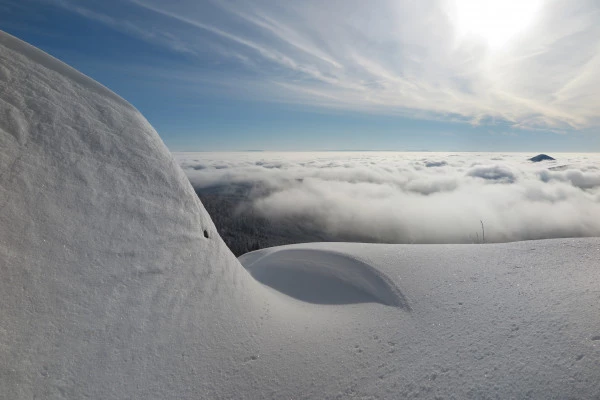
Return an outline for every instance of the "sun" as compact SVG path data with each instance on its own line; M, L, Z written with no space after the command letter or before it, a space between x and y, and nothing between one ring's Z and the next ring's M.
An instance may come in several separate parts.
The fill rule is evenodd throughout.
M486 42L490 47L497 48L506 44L516 36L524 31L535 21L542 5L542 0L453 0L454 20L459 37L476 37Z

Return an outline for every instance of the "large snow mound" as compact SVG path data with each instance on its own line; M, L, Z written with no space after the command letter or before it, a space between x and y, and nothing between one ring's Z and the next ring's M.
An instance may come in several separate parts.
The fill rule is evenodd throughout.
M600 326L598 304L600 297L600 239L568 239L489 245L391 245L320 243L265 250L242 257L251 270L277 290L257 282L225 247L191 186L152 127L133 107L105 88L52 57L0 31L0 399L172 399L525 398L595 398L600 392ZM275 287L277 274L286 279L300 271L305 293L285 293L286 284ZM334 302L315 299L309 283L334 289L347 300Z
M0 31L0 321L0 397L9 399L32 398L127 398L133 393L140 398L177 398L168 387L184 387L191 374L181 374L181 370L196 368L195 374L206 372L209 358L198 357L192 362L183 354L200 353L212 338L223 342L228 323L204 330L207 297L232 295L248 276L222 242L188 181L153 128L137 110L108 89L39 50ZM201 343L188 350L189 341Z

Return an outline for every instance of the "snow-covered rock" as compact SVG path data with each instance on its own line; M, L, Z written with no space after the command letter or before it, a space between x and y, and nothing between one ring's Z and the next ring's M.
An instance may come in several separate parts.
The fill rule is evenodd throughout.
M225 247L194 191L153 128L132 106L99 84L44 53L0 31L0 397L8 399L130 399L435 398L592 398L600 393L599 239L568 239L489 245L438 245L310 244L262 250L240 258L248 269L271 288L255 280ZM341 296L335 302L315 300L311 279ZM283 294L291 278L302 280L304 293Z

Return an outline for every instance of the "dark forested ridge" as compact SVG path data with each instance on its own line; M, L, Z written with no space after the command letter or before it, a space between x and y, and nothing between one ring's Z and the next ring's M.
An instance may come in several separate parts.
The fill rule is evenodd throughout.
M258 213L252 208L251 199L258 188L244 185L224 185L206 188L195 188L196 192L212 219L220 235L236 257L248 252L268 247L290 244L334 240L301 220L284 219L270 220Z

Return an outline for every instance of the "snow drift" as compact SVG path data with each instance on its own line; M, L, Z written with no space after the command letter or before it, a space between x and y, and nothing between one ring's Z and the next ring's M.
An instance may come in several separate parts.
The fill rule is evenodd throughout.
M310 278L330 274L332 285L344 283L386 303L402 299L410 308L363 301L323 305L291 297L256 282L225 247L187 179L148 122L129 104L103 87L42 52L6 34L0 33L0 356L0 394L7 399L101 399L416 398L591 398L600 393L600 323L598 317L600 239L569 239L492 245L427 245L310 244L246 255L253 271L281 268L284 274L294 269L285 264L278 267L272 260L329 263L330 269L308 268Z
M324 304L333 303L347 303L375 301L387 305L410 309L409 304L395 284L384 274L367 264L345 254L329 250L307 249L291 246L281 246L245 254L239 258L244 267L259 281L284 293L305 301Z
M220 308L235 318L235 291L248 280L246 274L220 240L211 222L185 177L150 124L132 106L102 86L46 54L4 33L0 34L0 286L2 327L0 331L0 391L6 399L33 398L124 398L174 398L172 387L186 387L191 374L180 374L185 369L207 376L211 357L220 353L203 351L212 341L228 347L225 332L244 323L231 319L204 329L208 298L231 298L233 302Z

